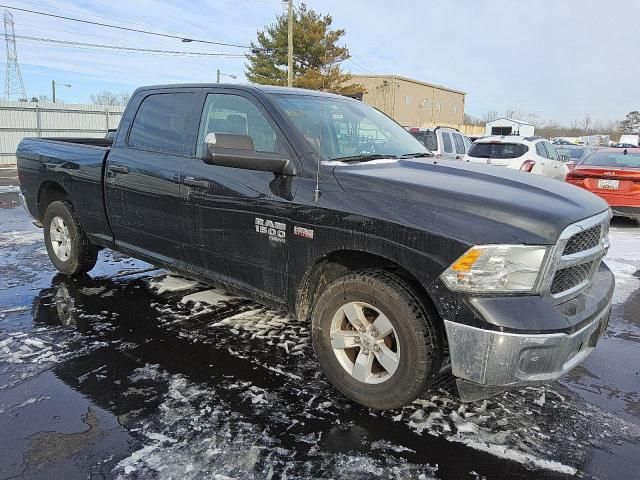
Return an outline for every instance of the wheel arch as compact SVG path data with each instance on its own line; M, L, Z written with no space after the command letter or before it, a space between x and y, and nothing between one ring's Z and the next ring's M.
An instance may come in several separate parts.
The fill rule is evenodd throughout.
M295 301L295 311L297 318L304 320L309 319L317 298L317 292L321 292L324 287L340 276L348 272L370 268L387 270L392 272L412 287L421 300L427 304L434 312L438 312L431 297L424 285L424 275L420 281L421 275L415 269L410 266L402 264L398 261L379 254L357 250L342 249L330 252L322 256L307 268L296 290Z
M62 200L69 200L69 195L67 191L59 182L52 180L46 180L39 186L37 197L37 210L38 220L41 221L44 219L44 215L48 205L55 201Z

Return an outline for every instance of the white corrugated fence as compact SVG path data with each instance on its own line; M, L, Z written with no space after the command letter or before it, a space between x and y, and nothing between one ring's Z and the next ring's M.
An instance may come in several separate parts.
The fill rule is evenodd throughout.
M0 165L16 165L16 159L15 153L20 140L25 137L103 137L109 129L117 128L123 111L125 107L115 106L30 102L20 102L0 101Z

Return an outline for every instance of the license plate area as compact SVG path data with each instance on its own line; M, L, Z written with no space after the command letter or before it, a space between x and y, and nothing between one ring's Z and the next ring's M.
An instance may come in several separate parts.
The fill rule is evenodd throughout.
M599 179L598 182L598 188L600 189L615 190L619 189L619 180L613 179Z

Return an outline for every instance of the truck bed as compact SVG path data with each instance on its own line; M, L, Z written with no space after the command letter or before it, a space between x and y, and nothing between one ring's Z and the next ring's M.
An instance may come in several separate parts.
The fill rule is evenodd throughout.
M36 219L42 220L43 212L40 211L40 191L47 182L54 182L62 187L74 205L83 205L77 211L86 232L90 237L107 241L112 238L104 208L103 197L103 173L104 165L113 140L104 138L79 138L57 137L55 138L26 138L21 141L17 151L19 178L26 206Z

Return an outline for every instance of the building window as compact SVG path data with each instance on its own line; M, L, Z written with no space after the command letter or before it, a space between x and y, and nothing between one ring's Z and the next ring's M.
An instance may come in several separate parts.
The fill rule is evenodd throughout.
M431 99L424 99L422 102L422 107L426 109L430 109L432 107L432 103Z
M405 98L405 105L407 106L411 106L412 104L412 96L408 95L406 95Z
M440 111L441 109L441 104L440 102L436 102L436 111Z
M451 110L453 113L457 113L457 104L453 104Z

